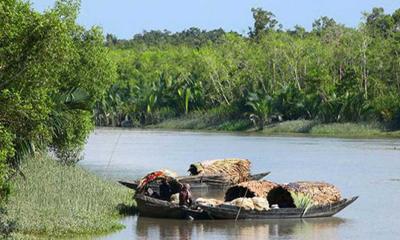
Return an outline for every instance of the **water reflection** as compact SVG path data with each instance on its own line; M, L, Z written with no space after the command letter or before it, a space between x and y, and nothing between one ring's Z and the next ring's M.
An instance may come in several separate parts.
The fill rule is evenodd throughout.
M337 231L337 227L345 222L345 219L335 218L300 220L245 220L236 222L234 221L216 220L212 221L195 221L191 222L178 220L164 220L138 217L136 227L136 236L142 239L178 239L182 240L202 238L207 239L231 239L239 236L243 239L272 239L276 238L283 239L322 239L326 238L333 239L339 239Z

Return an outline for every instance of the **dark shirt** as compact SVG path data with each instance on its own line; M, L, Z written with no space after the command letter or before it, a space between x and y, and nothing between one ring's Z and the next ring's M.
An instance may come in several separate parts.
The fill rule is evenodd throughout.
M162 200L169 201L171 197L172 193L171 188L168 183L163 183L159 186L160 194L160 199Z

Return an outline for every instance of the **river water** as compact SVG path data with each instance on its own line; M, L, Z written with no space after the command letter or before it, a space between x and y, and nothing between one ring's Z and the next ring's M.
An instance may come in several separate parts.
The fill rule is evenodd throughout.
M203 132L167 131L148 131L113 129L97 129L89 138L85 151L85 157L80 165L101 176L112 180L123 179L136 179L153 170L169 168L184 176L190 163L208 159L235 157L252 160L252 173L271 171L267 179L282 183L300 180L326 181L334 184L340 188L344 197L361 196L358 200L333 218L303 220L269 221L206 221L162 220L132 216L122 220L126 227L123 231L100 237L100 239L278 239L400 239L400 139L350 139L299 137L268 137L251 135Z

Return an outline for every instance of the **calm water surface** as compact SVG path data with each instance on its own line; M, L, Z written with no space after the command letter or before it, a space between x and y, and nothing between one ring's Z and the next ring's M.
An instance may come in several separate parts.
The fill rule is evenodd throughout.
M268 221L203 221L165 220L145 218L134 216L122 220L127 227L121 231L98 239L309 239L400 239L400 139L374 139L370 140L290 137L267 137L214 133L97 129L90 137L85 150L85 159L80 163L86 168L101 176L113 179L135 179L152 170L169 168L184 176L190 163L207 159L233 157L246 158L252 160L252 171L255 173L267 170L273 172L267 178L281 183L302 180L311 180L326 181L337 185L341 190L344 197L359 195L360 199L333 218L304 220ZM207 195L206 191L198 194Z

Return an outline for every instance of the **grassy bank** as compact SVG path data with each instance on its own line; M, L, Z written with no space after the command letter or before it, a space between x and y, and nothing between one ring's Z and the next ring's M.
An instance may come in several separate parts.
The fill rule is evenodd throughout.
M250 132L265 135L305 135L331 137L352 137L359 138L382 137L400 137L400 131L387 131L380 123L336 123L324 124L316 121L304 120L298 120L269 124L262 130L256 130L250 121L245 119L229 120L224 120L224 118L217 119L219 118L215 114L205 113L197 113L179 118L166 120L156 125L153 125L148 128L175 129L208 130L233 131Z
M51 158L43 156L38 156L24 163L22 170L26 178L19 176L13 184L13 191L8 205L9 217L17 221L17 236L24 238L41 236L52 237L69 237L77 235L99 234L119 229L123 227L119 222L119 213L118 206L127 205L132 205L132 192L111 182L105 181L78 166L74 167L67 167L59 164Z

